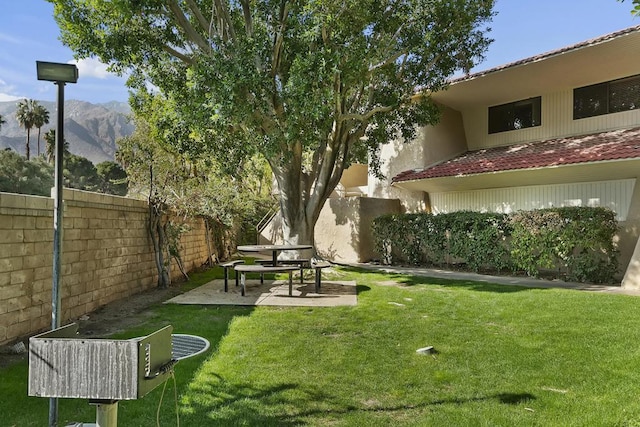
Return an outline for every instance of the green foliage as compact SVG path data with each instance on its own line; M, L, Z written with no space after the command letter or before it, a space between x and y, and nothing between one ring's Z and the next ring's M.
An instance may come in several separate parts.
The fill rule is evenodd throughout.
M531 211L518 212L510 217L510 222L513 229L511 252L515 265L534 277L543 269L555 269L565 275L568 280L594 282L609 282L617 271L618 266L617 251L614 245L614 236L619 228L613 212L605 208L579 208L567 207Z
M633 8L631 12L633 15L640 16L640 0L632 0ZM626 0L617 0L620 2L624 2Z
M280 190L285 239L293 241L305 231L309 237L323 204L339 182L343 169L369 155L376 166L379 146L395 139L413 140L417 126L437 122L439 114L427 93L445 88L448 78L459 69L468 69L481 59L489 44L486 25L492 18L494 0L382 1L378 0L234 1L121 1L51 0L63 41L80 57L96 56L117 71L130 71L134 111L157 116L156 126L166 144L181 154L198 155L205 152L223 167L241 165L259 153L269 162ZM150 82L173 108L156 110L148 89ZM416 98L416 88L423 90Z
M449 218L449 255L454 259L464 260L469 268L475 271L486 269L501 271L509 266L508 255L504 242L510 232L509 227L505 220L506 215L494 213L483 213L464 211L453 214L446 214Z
M54 185L54 165L49 163L43 155L34 157L29 160L10 149L0 150L0 191L13 193L46 196L51 196L51 190ZM122 184L114 181L108 184L103 181L107 178L113 180L115 176L122 176L123 170L118 166L108 165L114 162L105 162L102 171L111 171L104 177L98 173L96 167L86 158L72 154L67 151L64 158L63 186L76 189L122 195L126 194L126 182Z
M88 191L98 191L100 180L95 167L89 160L81 156L69 153L65 153L64 160L64 171L63 186L76 189Z
M179 120L176 115L169 121L170 113L155 115L150 112L146 117L136 115L136 130L134 134L118 141L119 148L116 156L126 169L129 179L131 193L155 198L180 215L205 217L210 219L210 225L221 231L227 228L235 233L244 230L252 230L265 213L274 207L274 200L271 194L271 174L266 162L257 155L240 163L227 163L223 165L207 155L207 150L200 153L181 152L166 141L178 139ZM173 104L159 97L152 101L157 110L174 108ZM186 145L191 141L188 136L182 135ZM255 242L255 231L250 240Z
M501 270L508 265L508 258L503 241L508 232L502 215L471 212L456 212L458 213L436 215L426 214L393 214L379 217L374 221L373 232L377 251L383 255L385 262L392 263L395 254L398 260L412 264L423 264L440 266L454 262L463 262L474 271L484 269Z
M105 161L96 165L96 171L99 183L98 188L99 192L122 196L126 196L128 189L127 176L126 172L118 163L110 161Z
M395 259L393 251L397 248L398 244L394 244L397 238L404 238L408 233L400 233L402 225L399 215L393 214L388 214L377 217L372 224L372 233L374 237L374 247L376 252L381 255L384 263L387 264L392 264Z
M617 223L614 212L604 208L568 207L519 212L509 215L463 211L440 215L420 214L386 215L376 218L372 228L376 250L387 264L396 262L425 265L441 266L454 263L475 271L501 271L507 269L521 270L531 276L537 276L549 270L555 271L564 278L571 281L603 283L612 281L618 269L618 253L614 244L614 237L617 231Z
M0 150L0 191L4 192L45 196L50 196L54 178L53 167L46 162L41 156L28 161L22 156L10 149Z

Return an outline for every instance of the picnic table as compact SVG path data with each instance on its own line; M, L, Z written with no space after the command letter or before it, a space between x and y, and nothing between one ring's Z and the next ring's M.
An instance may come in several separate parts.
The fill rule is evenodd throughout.
M236 248L240 252L272 252L272 261L271 266L278 266L278 253L285 251L292 251L309 250L313 248L312 245L290 245L286 244L282 245L241 245Z
M236 248L240 252L251 252L255 253L262 252L271 252L271 260L254 265L247 265L239 264L234 267L236 274L241 272L241 294L245 296L246 277L246 273L251 272L260 273L261 284L262 283L264 273L279 272L287 272L289 275L289 295L292 296L292 279L291 275L292 271L300 268L301 274L301 283L303 279L302 274L303 264L309 262L309 259L285 260L278 261L278 253L285 251L291 251L308 250L314 248L310 245L291 245L286 244L282 245L241 245ZM300 264L296 267L291 265L293 263Z

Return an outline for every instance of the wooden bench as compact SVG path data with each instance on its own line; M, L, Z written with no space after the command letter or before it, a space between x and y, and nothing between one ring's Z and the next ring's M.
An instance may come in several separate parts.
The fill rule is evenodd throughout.
M237 287L239 283L239 279L237 271L236 272L234 268L236 265L243 264L245 260L232 260L221 264L220 265L224 270L224 291L227 292L228 290L228 273L229 269L234 269L235 279L235 284Z
M329 262L321 261L317 262L311 263L311 268L314 269L315 273L315 281L314 279L315 287L315 292L318 293L320 292L321 284L321 270L325 268L331 267L331 264Z
M297 266L287 265L280 265L276 266L255 264L251 265L239 264L234 267L236 273L241 273L240 285L241 283L241 295L245 297L246 281L246 273L259 273L261 278L261 284L263 279L263 275L267 273L288 272L289 276L289 296L292 296L292 272L299 269Z
M310 264L310 259L290 259L278 260L278 265L294 265L299 267L300 273L300 282L302 285L304 278L303 280L304 272L304 268L308 268ZM272 266L274 262L270 259L268 260L262 259L257 259L254 263L267 266Z

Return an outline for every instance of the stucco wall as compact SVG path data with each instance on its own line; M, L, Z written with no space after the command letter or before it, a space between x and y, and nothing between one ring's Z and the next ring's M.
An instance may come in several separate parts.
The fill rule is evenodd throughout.
M419 191L413 192L391 186L391 179L399 173L410 169L427 167L449 159L467 151L467 146L461 114L453 109L442 106L440 121L437 126L429 126L418 129L416 140L408 143L396 140L382 146L380 151L381 163L381 170L385 179L378 179L373 176L369 176L369 183L368 196L377 198L400 199L404 210L410 212L430 210L430 204L426 193Z
M153 258L153 250L147 232L147 202L102 194L65 189L61 278L61 323L66 322L93 311L101 306L154 287L157 283L157 274ZM53 234L53 202L51 198L0 193L0 344L51 327L51 305ZM200 219L189 223L190 230L181 236L183 262L187 271L200 266L207 260L208 252L204 223ZM171 274L172 278L178 278L181 274L174 263Z
M328 260L340 263L365 262L377 257L373 249L371 229L371 222L378 216L389 213L400 213L401 209L400 201L396 199L381 199L365 197L351 197L347 198L331 198L327 200L321 212L314 231L315 244L318 255ZM281 244L283 241L281 229L281 218L278 213L259 236L259 244Z
M324 206L315 227L315 241L318 254L324 258L332 261L348 263L355 262L366 262L376 257L373 247L373 242L371 230L371 223L377 216L389 213L399 213L401 209L399 200L358 197L329 199Z

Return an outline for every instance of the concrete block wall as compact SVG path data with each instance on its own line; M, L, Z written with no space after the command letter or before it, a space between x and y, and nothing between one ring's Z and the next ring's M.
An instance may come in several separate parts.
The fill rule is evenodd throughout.
M76 319L106 304L152 288L157 285L157 274L153 258L153 249L147 230L148 207L146 201L69 189L65 189L63 195L64 203L61 293L61 324ZM53 235L53 202L52 198L4 193L0 193L0 345L49 328L51 321L51 306ZM187 271L200 266L207 260L208 252L204 222L198 219L189 221L189 231L183 234L181 241L183 263ZM174 262L171 272L172 280L181 275Z

